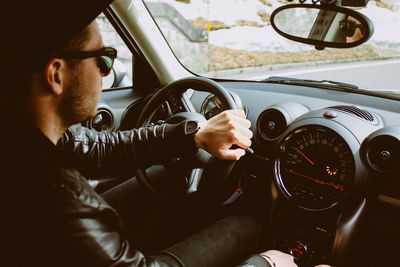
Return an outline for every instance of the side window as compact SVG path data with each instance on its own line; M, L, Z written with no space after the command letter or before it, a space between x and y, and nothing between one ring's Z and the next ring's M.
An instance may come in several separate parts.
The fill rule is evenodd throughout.
M132 76L132 54L124 42L116 31L112 25L103 13L101 13L96 20L99 26L100 31L102 35L104 45L113 47L117 49L118 53L117 57L114 63L113 70L109 75L103 78L103 89L106 89L116 87L127 87L133 85Z

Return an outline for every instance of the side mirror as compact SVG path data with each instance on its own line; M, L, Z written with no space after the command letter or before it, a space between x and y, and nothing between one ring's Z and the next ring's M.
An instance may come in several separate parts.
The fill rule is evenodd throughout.
M128 86L132 84L129 80L126 68L122 62L117 59L115 59L113 67L109 75L102 78L102 90L112 89L112 88Z
M333 6L302 4L294 4L280 7L273 11L271 15L271 23L274 30L284 37L291 40L307 44L315 45L318 48L330 47L339 48L347 48L357 46L367 41L372 35L374 30L372 22L364 15L351 9L341 7Z

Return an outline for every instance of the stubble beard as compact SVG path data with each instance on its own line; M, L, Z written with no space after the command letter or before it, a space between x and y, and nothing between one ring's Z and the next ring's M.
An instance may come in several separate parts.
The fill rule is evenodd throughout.
M78 76L76 74L74 79L73 79L66 91L66 92L60 104L59 109L59 113L62 120L62 125L65 129L76 123L80 123L87 120L94 118L96 114L97 106L95 99L92 99L90 95L85 95L82 84Z

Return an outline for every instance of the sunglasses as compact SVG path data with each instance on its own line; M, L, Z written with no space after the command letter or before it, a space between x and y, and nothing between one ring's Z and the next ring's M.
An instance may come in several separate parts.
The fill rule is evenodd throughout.
M56 57L68 59L71 58L79 59L83 59L92 57L96 57L97 65L103 75L108 75L111 71L114 61L114 60L117 56L117 51L115 48L109 47L105 47L100 50L96 51L82 51L62 52L57 54Z
M355 33L356 29L359 28L362 33L363 28L360 25L362 24L357 24L356 22L349 20L343 20L339 22L339 24L340 28L344 36L348 37L352 37Z

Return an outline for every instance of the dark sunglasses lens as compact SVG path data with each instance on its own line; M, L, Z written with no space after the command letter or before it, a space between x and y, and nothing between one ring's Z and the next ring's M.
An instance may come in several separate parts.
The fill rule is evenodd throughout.
M107 56L99 56L97 59L98 67L99 67L101 72L105 75L108 75L110 72L112 68L114 60L115 59Z
M345 37L352 37L355 33L356 28L356 24L352 21L341 21L340 24L340 28Z

